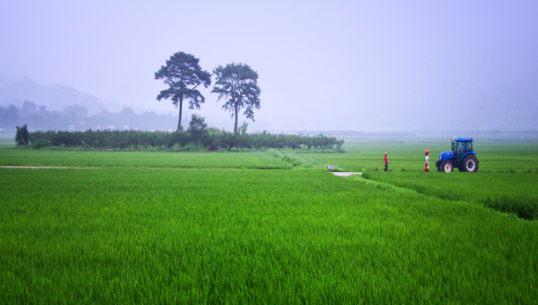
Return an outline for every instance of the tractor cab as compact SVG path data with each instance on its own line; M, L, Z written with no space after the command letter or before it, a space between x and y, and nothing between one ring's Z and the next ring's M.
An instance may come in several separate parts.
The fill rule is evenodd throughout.
M455 159L459 161L463 160L464 156L468 153L473 151L472 139L469 139L459 138L455 140L452 140L452 150L454 154Z
M437 171L451 172L455 166L457 168L461 171L472 172L476 172L478 169L478 164L479 162L476 158L476 152L473 151L473 138L458 138L451 141L451 151L444 152L440 154L439 159L436 163Z

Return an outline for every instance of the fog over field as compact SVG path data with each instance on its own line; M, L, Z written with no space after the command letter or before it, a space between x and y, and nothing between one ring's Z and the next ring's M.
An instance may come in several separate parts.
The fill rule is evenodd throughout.
M244 1L177 1L125 2L95 1L84 3L69 1L4 1L0 7L0 105L5 109L12 104L22 110L24 101L31 101L37 106L27 111L39 112L39 106L45 106L47 111L71 115L78 128L83 128L91 115L112 116L123 111L123 115L152 113L135 120L157 121L176 129L178 111L169 100L156 101L156 96L167 87L153 76L173 53L181 51L199 58L202 69L212 73L216 67L234 62L247 64L259 74L261 109L255 110L254 123L241 114L238 121L250 123L249 130L347 130L364 132L381 131L407 132L420 130L443 131L461 130L490 131L538 131L538 115L538 3L534 1L455 1L447 2L413 1L398 2L316 1L274 1L263 3ZM233 130L233 121L216 94L210 92L212 87L199 89L206 99L200 110L190 110L183 104L184 118L194 113L203 116L210 126ZM143 122L138 125L118 120L117 125L146 129L162 128ZM81 105L87 110L78 114L66 107L74 104Z

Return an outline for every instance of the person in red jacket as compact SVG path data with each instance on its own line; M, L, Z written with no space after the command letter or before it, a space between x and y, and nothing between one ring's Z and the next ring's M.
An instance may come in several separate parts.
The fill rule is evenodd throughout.
M388 171L388 165L389 163L387 157L387 152L385 152L384 155L384 159L385 167L384 171Z

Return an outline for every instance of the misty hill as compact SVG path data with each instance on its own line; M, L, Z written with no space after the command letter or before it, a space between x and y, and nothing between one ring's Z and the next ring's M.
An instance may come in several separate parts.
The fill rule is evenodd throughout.
M459 130L492 132L497 131L513 131L538 130L538 105L530 95L518 95L512 93L494 92L487 98L480 98L479 94L460 101L447 98L443 103L436 101L420 105L397 103L390 105L386 103L361 102L354 106L361 111L353 115L346 115L347 109L343 109L343 118L338 121L321 121L308 127L314 133L320 130L359 130L364 132L381 131L392 131L400 133L419 131L452 131ZM112 113L118 113L127 106L112 102L105 102L91 94L83 93L71 87L58 85L44 86L26 77L15 81L0 75L0 106L7 107L12 104L22 109L23 101L30 101L39 106L44 105L49 112L65 112L69 114L73 105L82 105L88 112L82 116L106 115L106 111L101 113L105 109ZM283 123L283 119L278 115L251 123L251 130L270 130L276 133L293 130L292 124L299 125L303 121L312 120L308 117L297 117L284 119L289 127L282 128L273 127ZM109 120L106 124L118 126L130 126L146 129L175 129L176 124L171 119L166 128L161 124L148 123L141 121L120 120L120 123ZM230 126L229 116L223 113L216 115L202 113L209 125L218 128ZM129 108L140 114L151 113L155 110L131 106ZM184 108L184 122L188 122L191 113ZM68 125L62 124L56 128L66 129ZM94 123L103 126L105 122Z
M39 130L43 131L52 130L60 130L81 131L90 129L97 130L111 129L116 130L170 130L171 126L176 126L178 118L170 114L166 115L158 114L154 112L145 112L137 115L131 108L125 107L120 112L111 112L105 109L101 110L98 114L88 116L88 112L84 106L76 105L65 106L63 111L48 111L46 106L43 105L39 106L30 101L24 101L22 107L18 107L12 104L7 107L0 106L0 130L5 130L9 132L13 132L17 126L27 125L29 130Z
M0 105L7 107L10 104L20 107L24 101L28 100L33 102L38 105L45 105L49 110L56 111L60 111L66 106L75 104L82 105L88 110L90 114L98 113L101 109L108 108L104 104L100 99L90 94L82 93L75 89L70 87L57 85L51 86L45 86L37 83L26 77L20 79L15 81L10 81L0 75Z

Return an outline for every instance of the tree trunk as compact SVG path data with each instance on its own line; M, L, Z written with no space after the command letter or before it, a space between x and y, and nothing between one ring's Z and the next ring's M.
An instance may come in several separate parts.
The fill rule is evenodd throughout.
M179 118L178 122L177 131L179 132L181 131L181 127L182 111L182 98L180 98L179 105Z
M236 103L235 108L235 120L234 133L237 133L238 117L238 108Z

